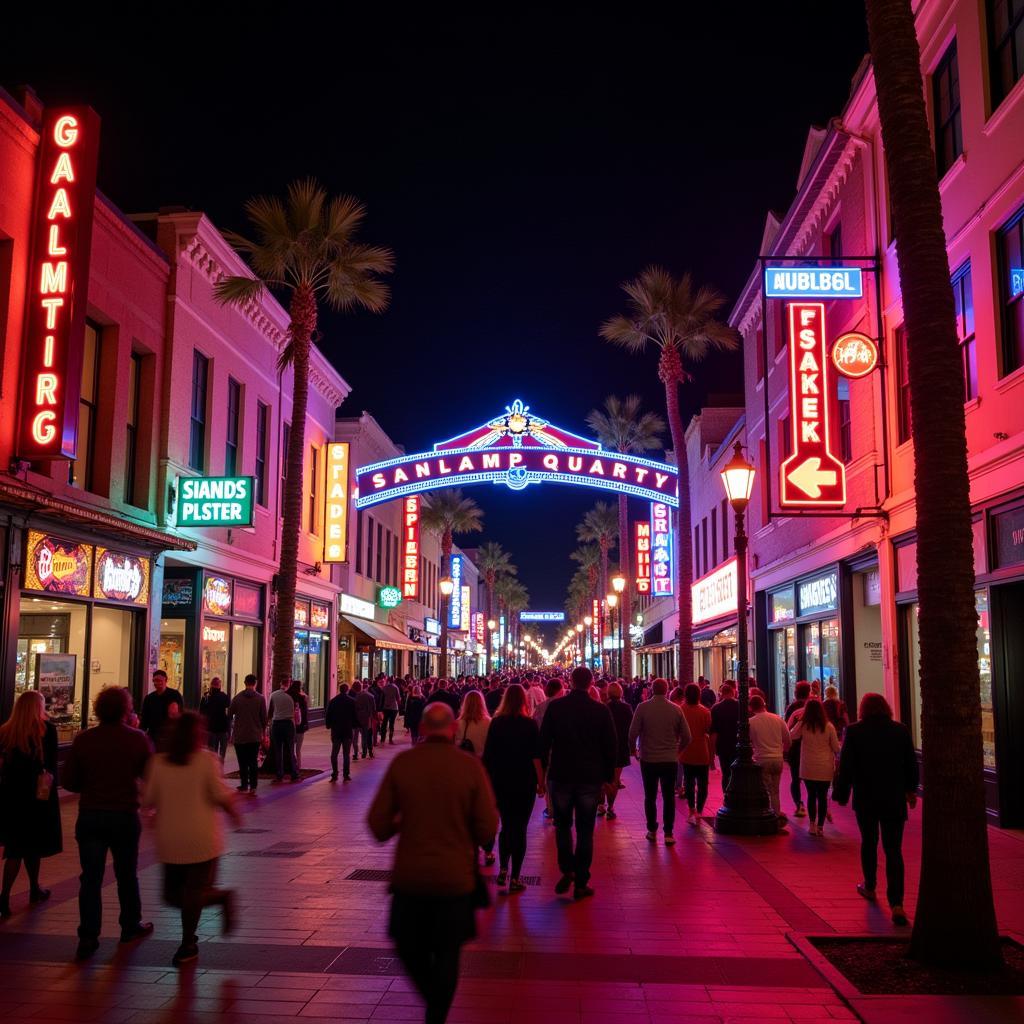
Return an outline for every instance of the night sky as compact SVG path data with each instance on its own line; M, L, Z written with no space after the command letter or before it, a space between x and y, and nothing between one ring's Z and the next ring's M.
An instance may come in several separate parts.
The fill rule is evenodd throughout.
M370 410L397 442L417 451L501 412L517 396L543 417L584 434L583 417L609 393L639 392L661 409L654 355L630 356L597 339L598 324L623 306L619 283L654 261L718 287L732 300L754 266L766 211L789 205L808 127L839 115L867 43L860 2L828 2L679 4L674 15L644 4L627 4L611 16L580 7L537 13L518 7L466 17L409 18L398 4L368 18L343 5L314 16L309 5L293 5L269 22L242 5L230 24L210 15L220 5L140 7L101 25L79 4L60 33L51 21L8 23L0 48L0 82L9 90L29 82L46 102L89 102L103 118L99 187L127 213L178 205L205 210L218 226L244 229L241 204L254 193L281 193L290 180L313 174L332 191L355 193L369 206L364 239L395 249L392 308L383 316L324 317L324 349L354 389L342 414ZM511 549L538 608L562 608L576 520L603 493L567 487L532 488L520 493L480 485L470 492L486 510L486 534ZM741 391L738 358L719 358L702 366L682 397L687 418L709 393Z

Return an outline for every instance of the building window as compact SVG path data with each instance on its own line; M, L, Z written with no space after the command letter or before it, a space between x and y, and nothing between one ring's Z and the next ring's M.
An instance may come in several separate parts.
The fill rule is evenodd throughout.
M376 540L377 548L374 580L378 583L382 583L383 555L384 540L383 535L383 524L377 523L377 535Z
M392 532L387 528L385 540L385 562L384 573L382 582L386 585L391 585L392 551Z
M842 228L841 221L837 220L831 230L823 236L822 242L823 256L829 258L834 266L841 263L843 241L842 240Z
M708 559L708 522L707 517L703 517L701 526L702 542L702 560L705 572L707 572L710 566Z
M964 377L964 388L965 402L976 398L978 394L972 279L970 262L968 262L955 273L952 280L957 327Z
M723 561L728 558L729 552L729 521L728 514L729 512L728 499L723 498L721 504L722 542L722 553Z
M138 446L138 419L142 366L142 357L133 352L130 357L129 370L128 404L127 415L124 490L124 500L129 504L145 506L146 502L140 502L136 493Z
M362 574L363 566L363 554L362 550L363 526L364 513L362 509L357 510L356 529L356 539L355 543L356 559L355 570L357 574Z
M374 527L374 521L372 517L367 515L366 554L366 560L365 575L368 580L372 577L373 567Z
M905 326L900 324L895 333L896 364L897 372L897 431L898 443L901 444L909 440L911 435L911 410L907 338Z
M955 39L940 61L932 76L932 91L935 149L939 179L945 174L963 151L957 51Z
M1002 375L1006 375L1024 364L1024 209L1021 209L1007 226L1001 230L998 237L1000 286L1003 310L1003 356Z
M189 464L192 469L202 472L205 467L207 385L208 381L208 359L199 352L194 350L193 355L189 457Z
M792 453L792 426L790 417L788 414L778 421L779 437L779 449L782 453L781 458L783 460L789 457Z
M96 422L98 399L99 363L101 344L101 329L91 321L85 325L82 371L80 384L79 413L77 444L77 459L68 465L68 484L89 491L93 491L94 475Z
M701 566L699 544L699 524L693 526L693 548L694 570L694 577L698 578L702 575Z
M315 445L310 447L310 473L308 519L309 533L318 534L318 484L319 468L318 449Z
M280 456L280 514L283 519L284 514L285 497L288 475L288 452L290 444L291 427L289 423L284 423L282 429L282 442Z
M392 561L392 577L391 582L393 586L399 586L399 549L398 536L394 535L392 541L392 550L393 554Z
M786 303L779 301L774 301L771 310L771 329L773 341L772 354L777 355L786 345L785 331Z
M837 398L839 433L840 456L844 463L849 463L852 459L852 438L850 388L850 380L841 377L837 381Z
M1024 0L987 0L988 27L993 110L1001 103L1024 73Z
M763 329L759 327L756 332L754 338L756 360L757 380L760 381L764 380L765 376L763 337Z
M255 494L257 503L263 507L267 507L267 450L269 430L269 407L261 402L257 402L256 431L256 447L254 473L255 477Z
M229 377L227 391L227 412L226 435L225 468L225 476L237 476L238 462L238 449L241 389L238 382Z
M711 561L708 569L718 566L718 528L717 509L712 508L710 517L711 529Z

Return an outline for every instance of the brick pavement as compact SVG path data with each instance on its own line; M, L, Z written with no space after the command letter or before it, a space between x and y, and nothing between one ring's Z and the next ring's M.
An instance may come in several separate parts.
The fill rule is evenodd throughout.
M758 1020L825 1021L853 1016L786 939L787 931L892 932L884 907L870 907L853 892L858 873L856 830L850 812L839 808L824 840L810 839L802 822L794 821L788 835L754 840L730 839L680 824L675 848L645 841L639 773L627 769L614 823L599 819L594 874L597 897L579 904L558 900L551 888L557 876L552 828L535 812L524 874L540 876L540 884L517 896L496 895L494 906L480 916L480 938L468 948L452 1022L556 1024ZM55 891L49 904L28 909L22 880L14 896L16 915L0 927L0 980L5 1024L69 1019L132 1024L268 1022L303 1017L356 1021L421 1019L420 1004L392 956L386 933L387 881L349 879L353 871L389 868L390 852L370 838L363 823L366 808L394 746L354 766L352 784L330 784L326 774L294 786L262 786L259 798L245 801L245 826L229 836L229 853L221 862L221 880L239 891L239 927L224 939L216 911L201 923L201 956L197 968L176 972L168 966L179 935L177 913L160 905L160 871L145 835L139 872L147 916L158 925L154 938L125 949L116 945L116 900L112 883L104 890L106 933L96 959L85 968L71 963L77 919L77 863L73 838L74 798L64 801L66 852L44 863L43 881ZM1024 835L990 831L1001 927L1024 933ZM908 911L913 912L919 845L917 816L908 828ZM327 767L326 735L318 729L305 741L304 767ZM720 799L719 776L714 775L709 812Z

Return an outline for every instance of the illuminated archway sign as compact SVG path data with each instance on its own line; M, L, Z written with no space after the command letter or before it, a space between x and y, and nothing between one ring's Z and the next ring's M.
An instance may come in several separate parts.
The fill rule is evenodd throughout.
M598 442L580 437L534 415L527 406L517 399L499 416L453 439L435 444L432 451L403 456L356 469L357 509L435 489L481 483L503 484L517 491L535 483L552 482L599 488L677 507L678 470L676 466L604 450Z

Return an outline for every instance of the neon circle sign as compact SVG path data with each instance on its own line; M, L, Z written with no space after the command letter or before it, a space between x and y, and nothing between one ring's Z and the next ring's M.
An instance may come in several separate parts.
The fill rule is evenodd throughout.
M678 468L673 465L604 450L598 442L578 436L534 415L527 406L517 399L499 416L456 437L434 445L432 451L407 455L356 469L357 508L363 508L428 490L482 483L501 484L519 491L534 483L551 482L599 488L677 507Z

